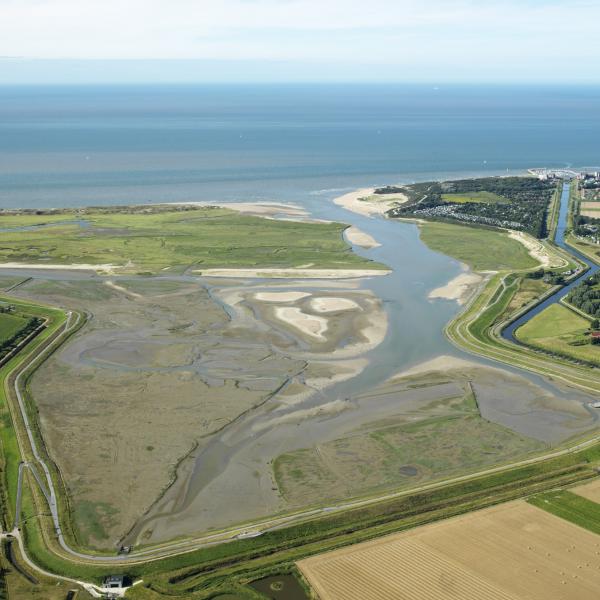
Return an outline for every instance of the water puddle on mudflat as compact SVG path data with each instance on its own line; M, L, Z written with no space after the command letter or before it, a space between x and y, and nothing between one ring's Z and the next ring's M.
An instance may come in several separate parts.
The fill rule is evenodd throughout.
M278 576L272 576L260 579L250 584L251 587L264 595L271 600L308 600L308 597L298 581L293 575L280 575Z

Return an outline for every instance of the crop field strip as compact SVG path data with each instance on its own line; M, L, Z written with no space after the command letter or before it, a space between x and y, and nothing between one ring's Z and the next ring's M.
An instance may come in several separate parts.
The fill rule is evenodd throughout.
M570 491L577 495L587 499L593 502L600 504L600 478L597 478L589 483L581 485L571 489Z
M572 598L591 600L600 595L600 536L580 530L571 524L520 501L487 509L301 561L298 566L323 600L351 600L383 598L442 600L449 598L477 598L545 600Z

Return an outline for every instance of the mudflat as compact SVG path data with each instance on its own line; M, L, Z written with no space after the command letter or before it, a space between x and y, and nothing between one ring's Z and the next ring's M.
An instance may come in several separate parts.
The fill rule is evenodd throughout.
M261 406L292 406L342 379L351 377L367 366L361 355L382 340L386 327L385 314L373 294L355 288L351 281L345 289L298 282L237 284L220 280L218 288L202 280L145 278L131 279L34 279L17 289L22 296L71 309L85 310L90 317L84 328L37 370L29 387L39 409L41 426L50 453L60 468L73 507L75 527L82 544L100 547L112 547L147 513L167 489L177 494L186 489L186 476L179 466L184 458L198 452L239 417ZM202 519L202 528L216 524L222 510L217 507ZM312 304L320 299L330 311L325 314L312 310ZM317 335L310 327L314 320L324 327Z

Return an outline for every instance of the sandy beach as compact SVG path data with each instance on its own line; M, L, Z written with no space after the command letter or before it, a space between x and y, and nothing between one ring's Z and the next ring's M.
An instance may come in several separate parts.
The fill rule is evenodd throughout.
M362 188L333 199L334 203L356 213L366 216L371 217L383 215L389 210L395 206L405 202L409 199L403 194L390 194L380 195L377 199L373 199L375 188ZM372 198L368 200L365 198Z
M519 231L509 230L509 237L521 243L528 251L528 252L533 259L538 261L542 267L564 267L568 265L567 261L557 256L550 254L545 246L538 240L523 232Z
M460 274L445 285L437 288L431 291L428 296L429 299L441 299L454 300L460 305L464 305L483 278L482 276L472 272L465 272Z

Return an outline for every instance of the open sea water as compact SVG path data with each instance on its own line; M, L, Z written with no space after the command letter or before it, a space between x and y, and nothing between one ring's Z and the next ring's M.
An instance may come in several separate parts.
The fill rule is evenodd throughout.
M592 166L600 163L600 87L418 86L394 85L244 85L170 86L110 86L0 87L0 207L38 207L204 200L302 200L329 197L360 186L465 175L518 173L531 166Z

